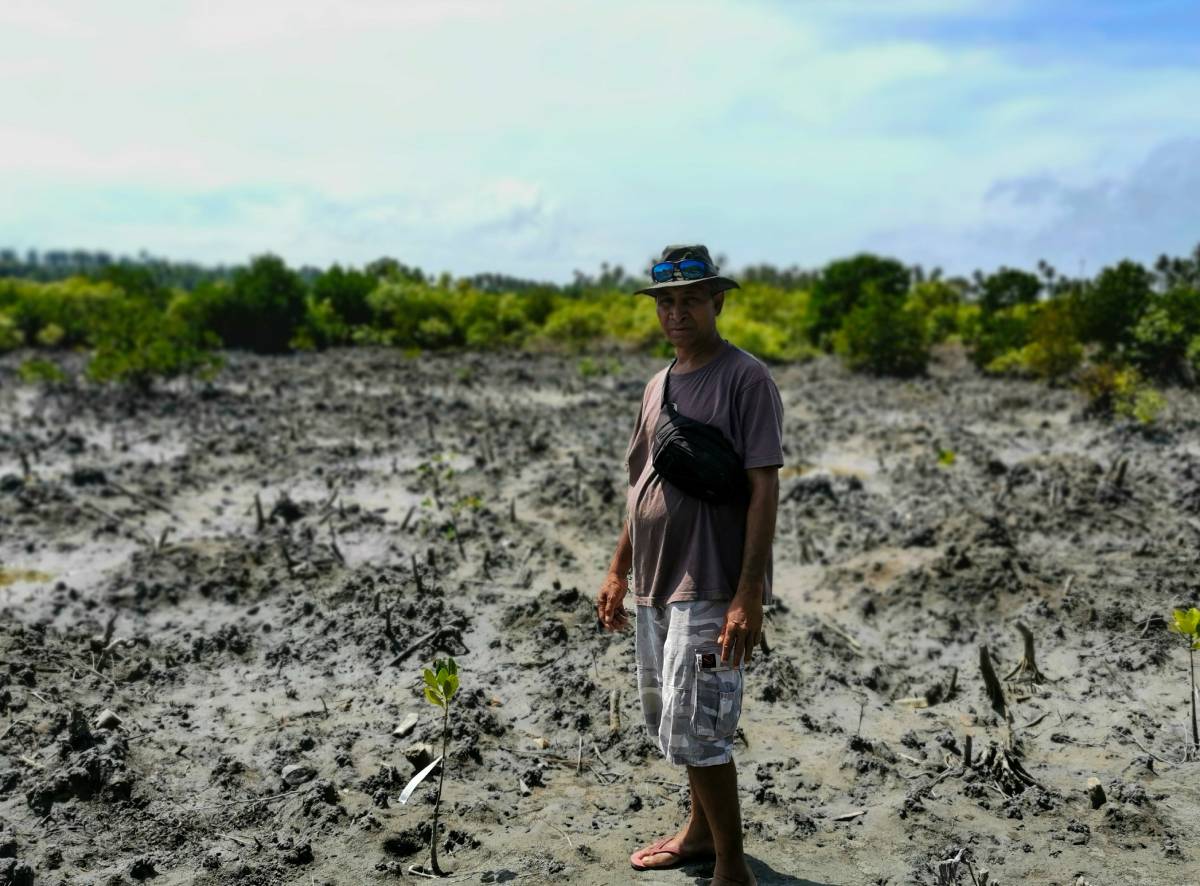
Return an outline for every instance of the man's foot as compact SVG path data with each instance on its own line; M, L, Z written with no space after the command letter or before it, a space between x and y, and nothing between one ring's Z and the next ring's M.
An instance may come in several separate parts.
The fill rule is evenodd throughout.
M739 875L736 872L728 873L723 872L719 874L715 871L713 877L709 882L709 886L757 886L757 881L755 876L748 863L743 861L744 872Z
M630 857L631 866L636 870L655 870L670 869L694 862L711 861L715 858L712 844L686 840L682 833L662 838L646 847L635 852Z

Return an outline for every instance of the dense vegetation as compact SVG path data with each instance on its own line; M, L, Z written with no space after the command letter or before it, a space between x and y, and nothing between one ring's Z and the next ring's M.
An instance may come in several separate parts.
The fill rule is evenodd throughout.
M368 343L408 349L489 348L557 349L581 352L617 348L666 351L649 299L629 295L640 281L606 264L595 277L578 273L571 284L561 286L490 274L465 279L437 278L387 257L360 268L292 269L274 255L257 256L247 266L208 268L147 257L116 260L104 253L54 252L20 258L10 250L0 250L0 351L23 346L47 350L84 347L92 354L88 374L96 380L125 380L146 386L156 378L216 371L220 346L267 353ZM754 266L739 275L744 287L728 295L721 322L723 335L769 361L799 361L822 351L838 353L853 370L906 377L925 372L932 346L959 341L980 371L1079 384L1096 413L1119 413L1150 422L1160 403L1152 385L1194 385L1200 372L1200 250L1187 257L1161 257L1152 269L1128 260L1103 269L1092 279L1063 277L1044 262L1034 272L1009 268L950 280L886 257L860 253L813 271ZM33 360L26 375L54 378L45 360Z

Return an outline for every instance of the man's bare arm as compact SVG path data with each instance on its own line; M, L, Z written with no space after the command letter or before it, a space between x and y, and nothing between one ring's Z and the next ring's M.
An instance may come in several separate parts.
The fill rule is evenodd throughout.
M597 597L597 614L604 627L610 630L617 630L626 626L628 622L623 603L628 587L627 576L632 565L632 547L629 535L628 520L623 526L607 575L603 582Z
M747 472L751 486L750 500L748 505L741 573L737 593L756 596L761 600L767 564L774 538L779 490L778 467L751 468Z
M767 562L774 537L779 488L777 467L747 469L751 492L748 506L741 574L734 598L726 614L726 623L719 640L722 646L722 660L735 664L742 660L749 661L761 635L762 619L762 605Z

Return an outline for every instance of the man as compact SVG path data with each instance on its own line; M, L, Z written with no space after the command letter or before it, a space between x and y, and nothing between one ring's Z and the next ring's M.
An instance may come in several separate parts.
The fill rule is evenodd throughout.
M761 636L763 604L771 598L771 551L778 498L778 469L782 464L782 402L766 365L719 336L716 324L727 290L739 288L735 281L718 275L705 246L669 246L652 270L653 285L637 291L654 297L660 326L676 352L676 364L657 373L647 385L626 458L628 468L627 519L596 602L599 619L609 631L629 627L623 603L631 568L637 613L635 640L639 688L647 726L670 763L687 766L692 812L681 830L633 853L629 860L636 870L662 869L715 857L713 886L756 883L745 857L732 746L741 706L743 670ZM669 398L682 415L718 428L739 454L748 479L749 499L716 505L686 494L661 477L652 467L651 446L669 371Z

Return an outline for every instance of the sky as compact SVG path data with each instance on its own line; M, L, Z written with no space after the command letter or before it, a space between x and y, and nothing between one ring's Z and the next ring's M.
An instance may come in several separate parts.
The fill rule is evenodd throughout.
M763 262L809 268L865 250L956 273L1047 260L1065 273L1091 273L1119 259L1190 253L1200 238L1200 5L1192 0L796 0L572 0L150 0L0 0L0 246L21 249L78 248L229 264L271 251L294 265L363 264L386 254L434 273L501 273L560 282L610 261L640 274L665 243L704 243L732 269Z

